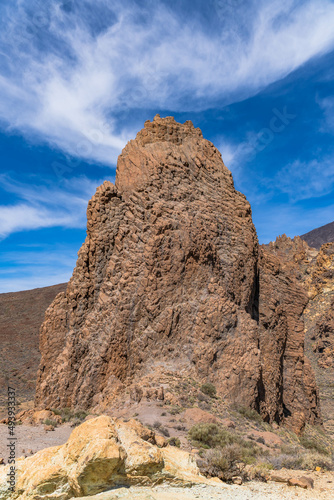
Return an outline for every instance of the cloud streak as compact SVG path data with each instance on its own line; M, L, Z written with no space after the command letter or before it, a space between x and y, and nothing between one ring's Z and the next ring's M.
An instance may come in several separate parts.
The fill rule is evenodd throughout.
M6 205L0 205L0 238L4 238L15 232L32 230L51 227L78 228L84 228L86 224L86 219L85 214L88 201L94 193L97 185L101 184L104 181L98 180L89 180L83 177L78 179L72 178L70 182L65 180L62 188L52 188L45 186L23 184L12 179L4 175L0 175L0 186L6 191L14 194L21 200L14 204Z
M134 2L108 2L102 1L64 2L56 1L33 5L27 0L17 0L2 6L0 69L0 119L5 126L47 142L74 156L113 165L123 145L135 134L135 124L119 127L117 117L126 110L163 109L179 112L191 109L204 110L216 105L224 105L253 95L266 86L290 73L313 57L324 53L334 47L334 4L328 0L249 2L239 2L238 16L234 15L229 2L213 1L213 17L219 19L214 30L209 30L189 15L187 20L162 2L141 2L141 8Z

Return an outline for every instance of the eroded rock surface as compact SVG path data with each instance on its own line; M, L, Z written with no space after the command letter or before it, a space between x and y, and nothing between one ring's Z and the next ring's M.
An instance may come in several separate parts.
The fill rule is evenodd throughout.
M279 422L285 419L300 430L306 421L314 422L319 419L315 386L310 367L304 357L302 314L306 299L295 278L268 254L262 252L260 258L257 237L252 221L250 206L244 195L235 190L231 174L222 161L219 151L189 122L180 124L170 117L163 119L157 116L125 147L118 160L115 186L107 181L98 188L87 208L87 237L79 253L76 267L65 293L59 294L48 311L41 331L40 348L42 355L37 384L36 405L40 407L107 407L109 403L143 377L149 375L154 382L155 370L184 371L199 380L213 382L221 396L259 410L266 420Z
M279 260L288 273L296 279L303 289L308 298L307 304L304 310L302 319L304 324L305 350L314 371L320 399L323 419L326 429L334 436L334 391L332 382L334 375L334 251L334 242L324 243L319 250L309 247L305 241L298 237L291 239L283 235L263 249Z

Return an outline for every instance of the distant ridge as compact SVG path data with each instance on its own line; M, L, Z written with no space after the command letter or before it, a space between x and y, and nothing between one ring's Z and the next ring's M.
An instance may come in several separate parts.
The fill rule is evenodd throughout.
M334 240L334 221L302 235L300 237L311 247L319 249L324 243L333 242Z
M44 318L45 311L59 292L65 292L68 283L64 283L52 286L19 292L0 293L0 300L0 376L0 420L3 416L7 402L7 384L16 387L18 403L34 399L37 369L40 361L39 344L39 330Z

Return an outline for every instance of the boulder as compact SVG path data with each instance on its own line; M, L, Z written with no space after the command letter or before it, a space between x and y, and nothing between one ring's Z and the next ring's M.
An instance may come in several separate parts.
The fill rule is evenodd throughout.
M143 438L152 439L152 432L133 420L126 422L105 416L100 416L85 422L73 430L66 444L42 450L30 457L17 459L17 478L16 493L11 495L6 481L9 470L9 465L2 467L0 474L0 499L15 499L18 493L20 500L67 500L73 497L94 495L117 486L141 485L145 484L150 485L163 481L172 484L187 485L199 483L211 485L212 481L201 475L194 459L189 453L170 446L161 449ZM157 440L153 432L153 440Z

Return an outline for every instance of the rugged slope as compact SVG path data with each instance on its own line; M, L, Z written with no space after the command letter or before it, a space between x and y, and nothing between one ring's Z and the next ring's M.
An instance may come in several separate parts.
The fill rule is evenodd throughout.
M330 222L332 223L327 224L302 235L301 234L301 238L306 241L309 246L319 249L323 244L334 241L334 222Z
M66 288L66 283L53 286L18 292L0 294L0 412L0 416L4 416L4 409L7 405L7 385L11 385L16 389L19 402L30 400L34 398L37 372L40 361L39 344L39 330L44 318L45 311L58 293L63 292Z
M221 396L257 408L268 421L287 419L300 430L307 420L315 423L319 418L315 385L303 352L303 330L300 318L306 300L295 278L286 276L277 263L263 253L259 261L257 236L252 222L250 206L244 195L235 190L231 174L222 161L219 151L189 121L182 125L170 117L163 119L157 116L125 147L118 161L115 187L108 181L98 188L87 209L87 238L80 251L76 267L65 293L59 294L48 311L41 332L40 347L42 358L38 376L36 406L103 408L146 375L153 381L160 370L182 371L200 380L214 382Z

